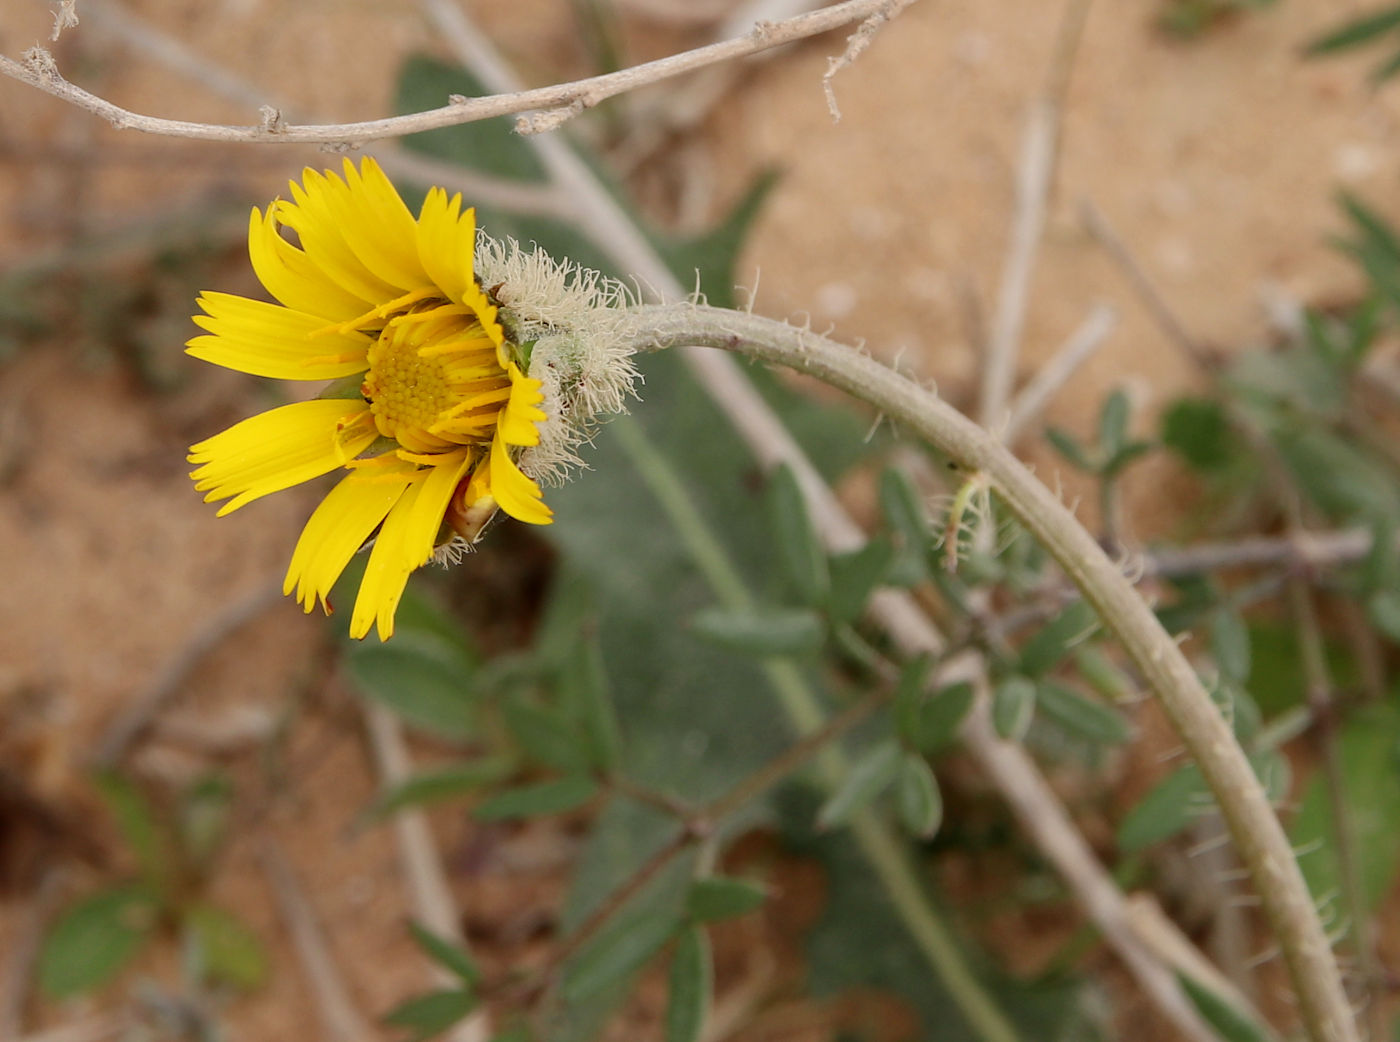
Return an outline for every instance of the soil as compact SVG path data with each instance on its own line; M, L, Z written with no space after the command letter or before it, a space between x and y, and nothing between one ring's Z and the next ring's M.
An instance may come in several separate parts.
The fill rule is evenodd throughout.
M0 799L0 1018L0 1033L79 1022L122 1004L123 988L66 1008L7 998L36 909L50 908L131 867L99 820L87 774L103 731L228 607L277 582L314 492L286 491L222 520L189 489L185 448L268 400L250 381L183 358L193 292L206 286L255 294L240 242L247 206L271 198L301 166L326 160L313 149L216 147L126 134L11 80L0 81L0 262L9 292L0 301L0 610L0 779L23 790L19 804ZM1078 217L1084 199L1107 216L1197 339L1228 352L1270 336L1262 292L1323 304L1354 295L1357 277L1324 241L1342 225L1332 197L1343 186L1389 213L1400 159L1396 91L1370 91L1363 59L1302 62L1299 48L1344 13L1339 7L1283 0L1180 41L1156 27L1163 4L1094 6L1064 96L1059 165L1024 328L1023 375L1048 358L1100 300L1119 309L1118 329L1051 410L1053 422L1083 431L1109 388L1127 387L1144 430L1165 398L1198 380ZM765 167L783 172L739 266L761 313L810 319L935 383L956 403L972 404L982 342L1010 236L1021 129L1047 78L1063 4L915 3L834 81L842 119L830 117L820 79L841 38L821 38L753 64L697 130L639 167L638 184L660 219L689 222L718 216ZM224 1010L232 1038L310 1038L317 1014L259 860L268 841L286 851L360 1014L373 1018L432 979L403 930L410 909L392 830L351 827L377 786L354 700L326 666L324 629L282 601L235 630L187 677L158 733L139 743L130 762L140 776L185 785L216 761L235 777L241 818L212 892L271 945L276 970L267 986ZM266 0L139 0L129 10L274 102L328 119L371 119L390 111L393 76L404 54L441 49L412 0L277 5ZM474 833L462 816L443 810L431 822L486 966L527 965L546 949L576 838L564 825ZM899 1014L857 995L840 1011L795 998L797 935L821 892L807 865L785 869L786 900L762 921L720 935L720 1006L758 1015L722 1038L829 1039L833 1024L900 1026ZM99 3L77 3L82 22L54 46L61 68L89 90L138 111L202 121L251 122L254 113L121 43ZM566 0L473 5L492 39L533 83L575 77L592 67ZM644 59L703 41L707 22L670 17L683 3L618 3L631 56ZM1181 515L1172 473L1152 464L1129 479L1129 518L1138 537L1166 530ZM13 57L49 33L48 5L12 0L0 26L0 51ZM998 952L1041 951L1073 923L1024 915L990 928ZM646 985L610 1037L658 1037L661 981ZM1171 1034L1128 997L1140 1041ZM167 948L140 966L158 979L175 961Z

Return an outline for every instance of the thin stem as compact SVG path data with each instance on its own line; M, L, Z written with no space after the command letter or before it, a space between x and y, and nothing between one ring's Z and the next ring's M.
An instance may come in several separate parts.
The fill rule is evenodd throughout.
M748 314L686 305L670 308L638 308L634 315L636 345L642 349L699 344L794 368L857 396L929 440L963 468L984 471L1001 500L1058 562L1121 643L1153 689L1214 794L1276 936L1295 989L1300 1016L1314 1042L1352 1042L1359 1037L1329 943L1282 828L1242 750L1180 650L1122 574L1066 508L990 435L931 393L854 350L804 330Z

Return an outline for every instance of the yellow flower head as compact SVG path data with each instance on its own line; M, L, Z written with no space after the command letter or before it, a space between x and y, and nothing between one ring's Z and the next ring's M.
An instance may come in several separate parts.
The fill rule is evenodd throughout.
M306 169L290 196L250 215L249 250L254 271L277 304L216 292L202 293L195 322L207 333L188 341L188 353L211 363L267 378L334 382L316 399L279 407L241 422L191 448L192 477L207 501L226 500L221 515L265 495L342 468L346 473L309 518L294 551L284 586L310 612L317 601L329 612L328 594L352 556L372 538L373 546L352 614L350 634L362 639L375 622L381 639L388 639L408 576L444 545L474 541L497 509L530 524L551 522L539 485L517 466L518 447L537 446L546 419L540 381L525 375L526 358L504 334L496 305L478 283L474 269L475 213L438 187L430 191L416 220L373 158L356 165L346 159L342 176Z

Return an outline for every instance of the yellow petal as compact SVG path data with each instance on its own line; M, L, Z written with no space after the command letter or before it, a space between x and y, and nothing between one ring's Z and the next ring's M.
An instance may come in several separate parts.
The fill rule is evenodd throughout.
M430 279L454 302L462 303L466 288L473 285L473 273L475 234L474 210L461 214L461 195L456 193L449 198L445 189L434 186L424 199L417 225L417 245L419 258Z
M268 292L288 308L323 317L323 324L342 322L364 313L378 302L358 297L338 283L303 251L290 243L279 233L274 208L270 206L265 216L256 208L252 209L249 231L249 254L255 273Z
M219 292L205 291L197 301L206 314L193 316L193 321L208 332L187 342L187 353L208 362L253 375L292 380L329 380L363 371L367 368L367 351L371 339L360 333L327 333L311 336L326 327L326 319L274 304Z
M284 583L284 593L290 593L295 587L298 600L309 613L318 599L329 613L327 596L352 556L371 535L412 482L412 468L392 472L388 467L353 471L337 485L316 508L298 540Z
M538 444L540 439L537 424L547 420L547 414L536 406L545 398L541 390L542 381L524 376L512 361L508 366L511 389L507 405L501 412L497 422L497 437L509 445L529 446Z
M552 511L543 501L542 493L538 484L523 473L511 458L504 442L498 437L492 440L489 472L490 492L501 509L513 517L525 523L541 525L552 523Z
M191 474L198 491L207 491L206 502L235 497L219 510L220 517L258 498L325 474L367 449L378 434L373 424L365 421L369 414L363 403L356 400L317 400L287 405L259 414L191 447L188 461L202 465Z
M329 199L339 218L340 231L358 259L378 278L402 290L411 290L428 284L430 280L419 257L418 230L415 220L392 184L373 158L365 157L358 170L348 157L344 161L344 183L328 177Z
M308 257L336 283L355 295L369 302L385 302L401 295L402 288L381 278L366 266L349 244L343 231L340 201L347 189L344 184L333 172L319 173L307 167L303 172L302 183L290 182L292 201L278 200L277 219L295 230Z
M416 482L395 505L375 542L359 591L351 620L350 635L357 640L367 635L372 622L376 622L380 640L388 640L394 630L394 616L409 575L428 561L432 556L450 499L472 460L470 452L463 451L434 466L424 479Z

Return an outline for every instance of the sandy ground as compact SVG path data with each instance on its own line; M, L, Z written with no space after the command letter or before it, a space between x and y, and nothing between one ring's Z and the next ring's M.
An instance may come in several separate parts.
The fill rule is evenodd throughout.
M1358 61L1299 62L1298 47L1341 13L1332 6L1289 0L1182 43L1155 31L1156 3L1094 7L1066 92L1060 162L1025 326L1023 372L1048 357L1099 300L1114 303L1122 322L1052 415L1059 424L1084 429L1106 389L1125 385L1146 414L1194 377L1078 218L1085 198L1104 211L1199 339L1231 350L1267 335L1260 293L1267 286L1304 301L1332 301L1355 291L1354 275L1323 243L1341 224L1331 197L1343 185L1389 211L1400 158L1394 91L1371 94ZM640 176L660 217L684 222L718 214L758 170L775 165L784 173L740 266L762 313L811 319L932 380L954 401L970 403L978 372L978 311L989 320L1010 232L1020 135L1032 101L1044 88L1062 5L925 1L908 10L836 84L843 119L833 124L819 82L838 39L814 41L753 67L695 134L645 166ZM53 341L3 360L0 376L0 566L0 714L5 765L76 822L92 814L80 776L100 730L225 606L278 578L310 497L288 492L222 521L187 488L183 447L241 415L255 399L248 382L179 359L189 302L157 296L143 302L137 341L158 349L140 365L91 341L85 296ZM179 704L206 729L230 728L250 709L273 721L296 705L282 755L286 788L274 792L246 749L227 758L258 800L215 890L280 950L285 936L258 864L257 844L269 836L288 851L361 1012L373 1015L429 980L403 936L406 899L390 831L347 831L375 784L354 708L334 679L306 665L321 631L286 602L268 610L195 673ZM278 191L314 150L228 150L122 134L7 79L0 86L0 262L13 272L65 252L115 278L141 260L150 222L216 212L208 270L223 289L253 291L238 251L239 214ZM278 103L331 120L384 115L399 57L435 44L414 3L144 0L130 9ZM130 108L193 120L250 121L253 106L237 106L121 44L81 0L82 27L65 35L56 52L73 79ZM498 835L486 868L452 875L463 908L517 905L548 919L566 872L569 836ZM532 82L566 78L588 69L568 4L558 0L473 4L494 39ZM270 986L229 1010L239 1038L291 1038L313 1021L305 984L287 956ZM0 834L15 865L0 907L0 952L22 938L34 881L65 847L22 821ZM1159 469L1143 468L1129 484L1137 532L1163 529L1176 509ZM44 4L11 0L0 19L0 49L13 57L48 32ZM666 20L637 13L626 24L639 58L701 38ZM170 778L190 777L201 757L175 743L155 743L137 765ZM825 1037L799 1009L759 1039ZM96 257L82 243L110 230L134 229L135 243ZM469 844L463 823L448 813L435 820L448 855ZM488 946L488 958L528 959L539 945L530 938ZM62 893L78 893L93 876L79 861L62 871ZM84 1012L26 1009L26 1026L83 1017ZM171 383L153 394L149 366Z

